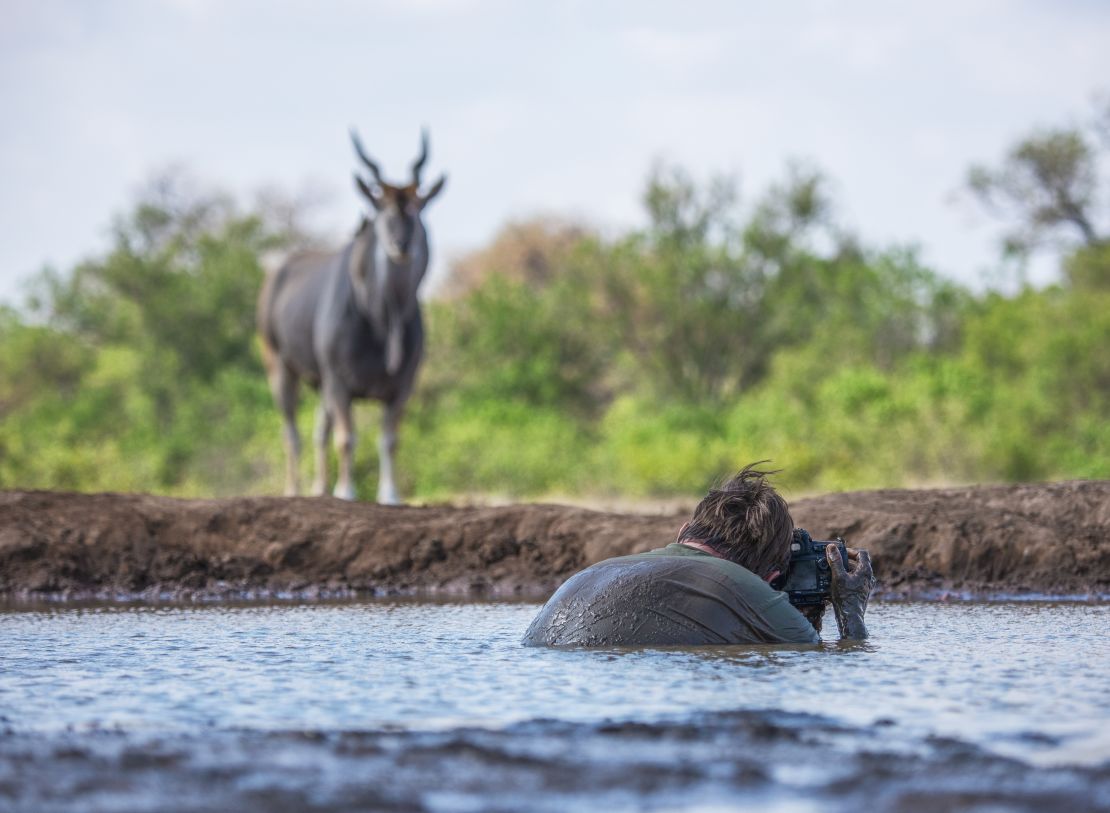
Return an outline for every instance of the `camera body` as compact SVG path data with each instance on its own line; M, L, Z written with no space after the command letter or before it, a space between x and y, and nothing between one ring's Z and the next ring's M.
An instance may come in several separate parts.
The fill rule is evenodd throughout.
M846 546L842 538L825 541L814 540L805 529L797 528L793 532L790 563L784 579L776 588L786 592L791 605L799 608L822 605L831 598L831 570L826 554L827 545L836 543L846 570L848 565Z

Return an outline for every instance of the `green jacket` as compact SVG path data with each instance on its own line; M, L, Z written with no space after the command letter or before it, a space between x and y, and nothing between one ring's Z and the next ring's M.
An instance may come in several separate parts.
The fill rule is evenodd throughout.
M790 604L786 594L772 589L766 582L742 566L674 542L662 549L605 560L572 576L550 598L527 630L523 643L530 646L715 645L725 644L816 643L821 639L812 625Z

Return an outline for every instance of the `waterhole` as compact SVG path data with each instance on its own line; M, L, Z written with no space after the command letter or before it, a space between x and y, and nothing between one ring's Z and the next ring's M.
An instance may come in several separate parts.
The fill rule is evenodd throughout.
M735 647L659 650L545 650L520 647L520 637L539 606L509 603L467 604L376 601L309 605L64 608L0 613L0 806L18 810L403 809L407 810L774 809L1004 809L1110 809L1110 655L1105 632L1110 606L1073 603L876 603L868 613L870 641L840 646L829 615L823 644L815 647Z

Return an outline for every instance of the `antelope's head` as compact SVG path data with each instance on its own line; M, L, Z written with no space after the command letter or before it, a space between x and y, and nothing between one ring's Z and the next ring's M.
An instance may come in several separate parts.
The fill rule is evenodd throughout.
M369 182L356 172L355 183L375 211L372 221L365 226L373 232L354 242L349 267L357 305L385 344L385 366L389 375L400 371L403 359L403 336L405 325L418 310L417 291L428 265L428 240L421 218L422 209L443 189L447 176L442 176L426 190L421 189L421 172L428 155L427 131L422 132L420 154L412 165L410 183L403 185L388 184L383 178L379 166L368 156L353 128L351 136L355 150L371 174Z
M414 260L426 262L426 257L413 256L426 252L424 229L420 218L422 210L444 187L446 180L445 174L425 190L421 190L421 171L428 157L428 136L426 130L422 131L420 153L412 165L410 182L406 185L389 184L383 179L378 164L368 156L356 132L352 128L351 137L356 152L369 171L370 183L357 173L354 177L357 187L375 210L374 225L377 240L391 264L399 266L409 266Z

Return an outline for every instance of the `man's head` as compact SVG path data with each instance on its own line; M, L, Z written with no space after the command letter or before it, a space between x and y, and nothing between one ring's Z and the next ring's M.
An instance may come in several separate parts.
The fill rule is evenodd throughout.
M774 472L756 469L765 460L745 467L733 477L710 491L695 509L690 521L680 530L677 541L701 540L725 557L766 579L775 570L785 571L789 562L793 523L787 504L766 479Z

